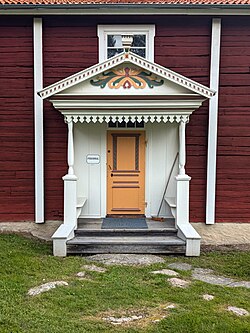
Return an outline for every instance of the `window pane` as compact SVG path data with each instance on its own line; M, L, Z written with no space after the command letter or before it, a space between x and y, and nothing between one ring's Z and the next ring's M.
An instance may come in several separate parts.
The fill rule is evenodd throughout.
M131 48L131 51L136 54L140 56L145 58L145 52L146 54L145 49L141 49Z
M125 128L126 126L126 122L124 121L120 122L122 123L118 122L118 127L121 128Z
M110 121L109 120L108 126L114 128L118 127L116 126L116 122Z
M106 46L111 47L121 48L122 46L122 36L120 35L108 35L108 45Z
M135 47L145 47L146 45L146 35L134 35L133 37L133 41L132 46Z
M136 122L136 128L144 128L144 121L138 122L137 120Z
M127 123L127 128L134 128L135 126L135 122L129 121Z
M112 57L118 54L123 52L123 49L109 49L108 48L107 53L108 58Z

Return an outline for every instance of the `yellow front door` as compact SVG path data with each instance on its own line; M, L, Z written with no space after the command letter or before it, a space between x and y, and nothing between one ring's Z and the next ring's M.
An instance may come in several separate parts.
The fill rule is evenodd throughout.
M133 214L144 215L145 211L145 134L142 130L141 132L123 131L119 132L115 131L108 131L107 150L107 184L108 188L107 193L107 215L126 215Z

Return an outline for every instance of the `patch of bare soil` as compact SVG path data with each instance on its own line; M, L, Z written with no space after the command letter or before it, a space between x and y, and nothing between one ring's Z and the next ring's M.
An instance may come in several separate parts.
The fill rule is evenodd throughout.
M220 252L230 252L235 251L246 252L250 252L250 244L233 244L231 245L201 245L201 252L205 253L217 251Z
M151 324L156 323L169 316L172 309L176 308L176 305L169 303L165 304L161 304L154 308L143 308L139 309L117 310L116 311L112 310L100 313L95 316L90 316L81 318L84 320L93 320L104 321L112 325L117 326L131 326L135 327L138 326L141 328L149 326Z

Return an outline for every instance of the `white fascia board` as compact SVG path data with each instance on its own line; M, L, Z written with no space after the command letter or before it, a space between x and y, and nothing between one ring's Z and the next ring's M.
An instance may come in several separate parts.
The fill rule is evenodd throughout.
M35 223L44 223L44 161L43 138L43 100L36 93L43 88L43 69L42 46L42 18L33 18L33 45L34 67L34 125L35 147Z
M61 8L57 5L52 7L48 5L36 7L32 6L24 8L24 5L17 6L11 5L11 9L9 5L0 6L0 15L30 15L34 16L49 15L85 15L98 15L96 16L105 15L127 15L131 16L136 15L184 15L205 16L209 15L214 16L249 16L250 12L249 5L243 6L237 6L237 5L225 7L207 6L202 5L197 8L191 7L193 8L184 8L169 6L159 6L155 5L144 7L142 5L138 6L126 6L112 5L112 7L92 6L79 6L78 8L67 5L67 8Z
M207 182L206 205L206 224L215 224L215 211L216 175L217 146L217 137L218 115L218 97L219 83L220 61L220 51L221 29L221 18L214 18L212 21L211 53L210 74L210 88L216 90L218 93L209 100L209 114L208 137L208 145L207 168Z
M175 100L145 100L147 101L139 100L91 100L53 100L53 98L50 100L55 108L59 110L72 110L76 109L79 110L79 114L85 113L87 109L107 109L111 110L116 109L116 110L125 109L148 109L153 110L159 108L169 110L175 110L180 109L184 110L195 109L199 108L205 99L193 100L178 100L178 95ZM159 112L162 113L162 111Z
M158 64L154 63L151 62L139 56L132 53L129 53L128 58L131 63L138 66L143 68L163 78L190 90L194 92L207 98L211 98L217 92L205 86L180 74L173 71Z
M124 61L124 53L115 56L101 63L96 64L88 68L74 74L51 85L38 92L39 96L40 96L44 99L56 94L75 85L93 77L111 68L120 64Z

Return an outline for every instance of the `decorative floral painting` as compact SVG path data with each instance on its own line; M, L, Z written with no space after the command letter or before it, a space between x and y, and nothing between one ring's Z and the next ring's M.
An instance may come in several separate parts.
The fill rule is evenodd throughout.
M105 72L95 80L91 80L90 83L94 86L98 86L105 89L106 85L111 89L120 89L118 88L130 89L132 86L136 89L143 89L147 87L152 88L163 85L164 81L159 79L153 74L145 71L139 68L124 67L124 68L113 69L107 72Z

